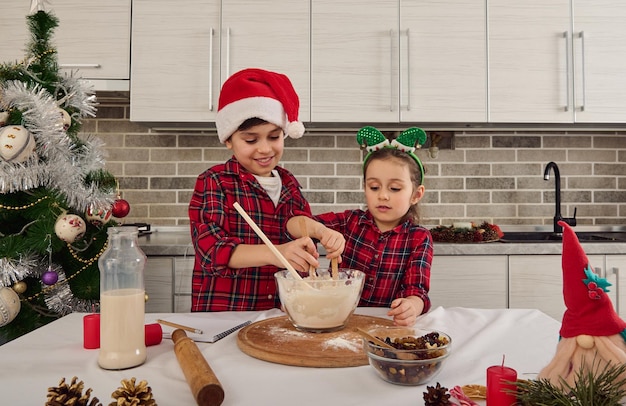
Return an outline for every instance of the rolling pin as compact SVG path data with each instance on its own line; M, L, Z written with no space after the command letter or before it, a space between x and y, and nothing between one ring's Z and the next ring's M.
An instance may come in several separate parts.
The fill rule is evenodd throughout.
M218 379L195 343L182 329L177 329L172 332L171 336L174 343L174 351L176 356L194 397L199 406L219 406L223 402L224 396L224 391Z

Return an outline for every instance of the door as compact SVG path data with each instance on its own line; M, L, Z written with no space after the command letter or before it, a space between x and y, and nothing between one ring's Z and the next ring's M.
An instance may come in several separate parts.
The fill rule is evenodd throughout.
M626 76L623 69L626 64L626 3L613 0L573 0L574 22L573 40L574 52L575 106L576 122L592 123L597 122L626 122Z
M431 267L431 286L429 294L433 308L439 306L448 307L497 308L507 308L507 255L501 255L485 256L487 255L473 256L462 255L458 256L439 256L435 255Z
M266 69L286 74L292 82L300 100L299 121L310 121L310 5L308 0L229 0L222 3L222 32L221 61L222 83L231 75L240 70L251 67Z
M506 0L488 0L489 83L489 121L495 123L571 123L574 119L571 57L572 34L571 29L570 0L529 0L521 2L513 2Z
M566 308L564 302L563 293L562 259L561 255L510 255L509 260L509 308L537 308L560 322ZM588 255L587 257L592 267L599 276L603 277L605 268L604 255ZM609 297L615 294L609 293Z
M606 275L608 281L613 284L612 290L615 296L613 302L618 313L622 319L626 320L626 255L606 255Z
M107 80L128 80L130 72L130 38L131 0L109 0L105 1L95 0L56 0L52 2L46 2L45 10L59 19L59 26L52 32L51 43L57 49L60 71L69 74L73 72L76 76L88 79ZM6 1L2 8L2 23L0 27L0 63L22 61L26 55L26 49L30 36L26 16L31 12L27 1Z
M168 0L134 0L133 5L131 85L130 119L134 121L210 122L215 119L220 81L219 54L220 50L220 0L187 0L183 6Z
M400 62L401 72L400 91L401 95L400 112L402 121L433 122L487 122L487 86L486 1L466 0L426 0L420 1L400 0Z
M312 6L311 102L312 107L311 120L317 122L397 122L399 118L398 31L398 0L314 0Z

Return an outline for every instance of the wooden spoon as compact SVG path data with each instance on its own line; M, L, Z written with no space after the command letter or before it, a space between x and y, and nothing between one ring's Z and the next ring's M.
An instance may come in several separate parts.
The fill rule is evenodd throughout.
M279 251L269 239L239 204L238 202L234 202L233 206L256 233L263 241L274 254L291 274L294 278L298 280L302 280L302 278L299 274L288 261ZM306 286L312 288L307 282Z
M304 217L300 217L299 220L299 224L301 231L302 236L305 237L309 237L308 232L306 225L306 221ZM314 266L313 265L309 265L309 276L311 279L315 279L317 275L316 274L316 270Z
M336 257L331 259L331 263L332 279L338 279L339 275L338 266L338 260Z
M356 328L356 331L363 337L369 341L381 347L389 349L394 349L394 347L388 344L382 340L370 334L366 331L360 328Z

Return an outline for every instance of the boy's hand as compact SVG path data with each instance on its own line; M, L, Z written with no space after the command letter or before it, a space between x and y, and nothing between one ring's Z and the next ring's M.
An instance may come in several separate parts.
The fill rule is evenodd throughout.
M320 256L312 239L308 237L302 237L292 241L276 246L279 251L298 272L308 272L310 265L317 267L319 267L319 263L317 259ZM284 269L284 266L277 257L274 265Z

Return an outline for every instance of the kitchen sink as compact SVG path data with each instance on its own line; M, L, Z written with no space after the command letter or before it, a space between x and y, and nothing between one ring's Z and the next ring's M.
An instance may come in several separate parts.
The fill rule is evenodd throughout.
M531 243L554 242L562 242L562 234L560 234L548 231L513 231L511 232L504 232L504 236L500 240L500 242L507 243ZM575 231L580 242L626 242L626 231L585 231L577 232Z

